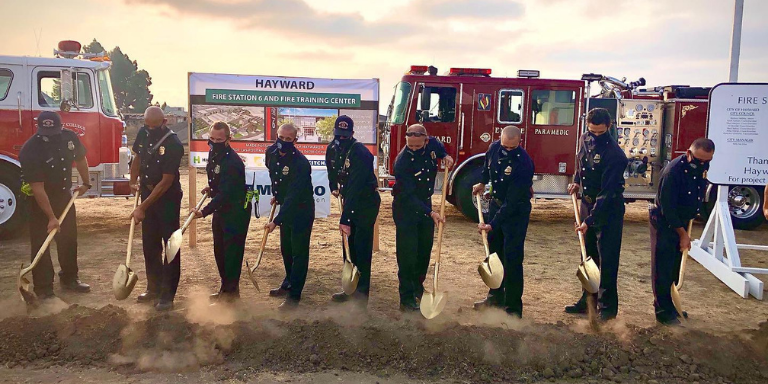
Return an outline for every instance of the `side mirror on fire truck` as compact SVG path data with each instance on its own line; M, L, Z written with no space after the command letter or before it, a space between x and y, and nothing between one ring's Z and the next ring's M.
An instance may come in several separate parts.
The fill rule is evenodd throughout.
M74 70L70 68L60 69L60 93L61 99L60 110L63 112L68 112L73 106L77 109L77 90L74 85L73 76Z

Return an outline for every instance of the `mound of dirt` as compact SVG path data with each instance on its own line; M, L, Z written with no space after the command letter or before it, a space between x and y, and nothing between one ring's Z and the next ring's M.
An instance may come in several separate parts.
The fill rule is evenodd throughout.
M413 378L443 378L474 382L529 382L570 379L628 382L655 380L659 382L719 382L752 383L768 380L768 366L763 353L754 353L760 347L764 353L768 337L768 322L763 324L754 343L732 335L716 336L694 330L654 328L647 329L629 328L617 322L605 326L599 334L580 333L562 323L548 325L523 323L512 327L461 324L454 322L428 323L416 317L397 320L358 314L358 325L349 325L349 318L302 316L314 320L253 318L224 325L192 322L180 311L131 322L125 310L110 305L97 310L73 305L59 314L39 318L13 317L0 321L0 361L8 366L48 367L52 365L116 367L130 371L186 371L204 366L224 366L222 379L243 377L255 371L314 372L332 370L367 372L384 377L401 373Z

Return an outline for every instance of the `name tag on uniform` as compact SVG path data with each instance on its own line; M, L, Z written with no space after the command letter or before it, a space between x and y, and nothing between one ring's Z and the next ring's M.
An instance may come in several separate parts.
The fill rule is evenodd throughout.
M418 176L423 172L421 171L420 171L416 173L415 172L414 176Z
M45 163L49 163L54 160L52 159L54 158L49 158L49 159L45 161Z

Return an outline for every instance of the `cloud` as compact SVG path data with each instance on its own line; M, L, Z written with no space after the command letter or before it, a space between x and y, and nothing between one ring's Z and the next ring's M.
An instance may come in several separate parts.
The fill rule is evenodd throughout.
M503 0L418 0L404 8L414 10L426 22L440 22L442 18L455 19L507 19L513 19L521 17L524 13L524 7L519 3L515 1ZM483 27L487 27L486 23Z

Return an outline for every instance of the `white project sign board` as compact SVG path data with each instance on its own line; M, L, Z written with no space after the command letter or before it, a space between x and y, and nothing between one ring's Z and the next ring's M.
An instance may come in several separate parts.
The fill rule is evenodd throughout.
M709 181L716 184L733 185L748 185L765 186L768 182L768 84L726 83L715 86L710 93L708 120L708 138L714 141L716 150L708 172Z

